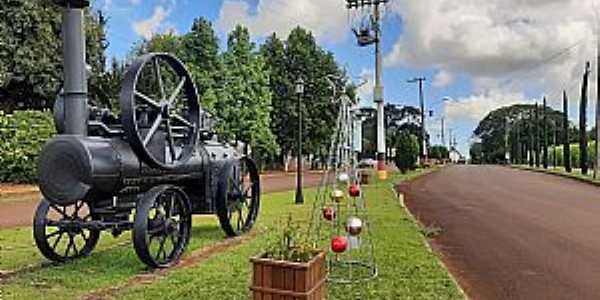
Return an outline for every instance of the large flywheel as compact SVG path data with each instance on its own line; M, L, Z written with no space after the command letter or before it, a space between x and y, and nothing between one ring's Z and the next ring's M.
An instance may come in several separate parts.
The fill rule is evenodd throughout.
M148 165L165 169L172 169L185 163L192 154L197 141L200 113L198 94L192 79L182 62L173 56L162 53L151 53L140 57L134 61L126 72L120 95L121 119L128 141L138 156Z

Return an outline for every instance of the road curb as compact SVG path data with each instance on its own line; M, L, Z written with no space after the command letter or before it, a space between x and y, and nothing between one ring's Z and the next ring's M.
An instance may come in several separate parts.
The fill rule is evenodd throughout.
M413 215L406 205L404 193L396 190L396 186L400 183L409 183L413 181L421 178L425 176L433 174L445 168L446 167L440 168L415 177L408 180L397 182L399 183L393 183L391 188L394 195L396 195L398 202L400 206L406 213L409 217L418 227L423 228L423 224ZM442 259L439 254L435 252L429 243L427 238L421 235L422 237L422 242L425 248L437 258L436 261L446 272L456 287L466 300L470 300L470 299L457 280L453 274L449 271L448 267L444 264Z
M557 176L560 177L573 180L584 183L600 187L600 183L599 181L595 181L592 179L583 178L571 175L572 174L566 174L554 172L551 170L540 169L523 167L515 166L511 166L508 168L512 169L532 172L544 174Z

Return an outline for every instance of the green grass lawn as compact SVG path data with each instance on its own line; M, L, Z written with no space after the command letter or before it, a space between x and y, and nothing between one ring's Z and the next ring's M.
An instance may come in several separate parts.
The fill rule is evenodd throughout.
M354 286L329 286L331 299L463 299L462 295L434 254L428 251L419 227L400 205L391 189L391 183L419 173L406 175L393 174L389 180L366 188L372 235L375 243L375 255L379 270L379 277L370 282ZM307 203L301 207L293 204L293 192L287 192L264 195L258 224L255 229L259 232L255 238L211 257L193 267L172 270L167 276L150 284L135 285L121 291L116 298L123 299L247 299L251 273L250 257L260 253L267 239L264 231L283 219L291 212L298 218L308 219L315 193L315 189L307 189L305 196ZM124 243L130 236L126 235L119 240L112 240L110 236L103 236L103 244L91 257L64 265L26 270L12 277L0 285L0 294L6 299L72 299L80 298L93 291L124 285L133 276L147 272L135 255L130 243ZM0 269L13 269L43 262L32 242L30 229L0 230ZM196 218L191 244L188 252L222 240L223 236L216 218Z
M559 175L560 176L583 180L595 184L600 185L600 178L594 179L593 176L593 168L590 168L587 175L582 174L581 169L573 169L570 173L565 171L564 167L558 167L554 168L550 167L547 169L532 167L528 165L515 165L512 167L519 169L526 170L537 171L549 174Z

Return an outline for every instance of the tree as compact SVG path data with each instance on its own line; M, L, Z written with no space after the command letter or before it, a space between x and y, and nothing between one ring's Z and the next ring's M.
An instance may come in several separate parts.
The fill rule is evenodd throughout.
M391 149L395 143L395 139L399 131L404 131L406 130L417 137L421 135L420 109L412 106L404 106L400 107L389 103L385 105L384 113L384 117L386 132L386 146ZM429 135L426 131L426 141L429 145ZM371 117L376 118L376 114ZM376 144L375 139L372 143ZM376 119L372 121L376 123ZM376 139L376 135L372 137ZM389 153L392 151L387 151L385 152Z
M563 92L563 135L564 135L563 140L563 150L565 171L570 173L572 171L571 162L570 144L569 131L568 108L568 97L565 89Z
M264 59L255 52L255 45L251 42L248 29L239 24L228 36L228 48L223 57L226 72L225 79L226 97L220 98L216 104L220 108L215 111L219 120L217 130L224 138L243 142L250 146L255 157L260 161L279 151L270 127L271 117L271 95L268 75L264 70Z
M534 157L535 167L538 168L540 167L540 149L541 151L540 142L540 134L539 109L537 101L535 104L534 116L534 126L535 130L534 141L534 152L535 156Z
M450 159L449 158L449 152L446 146L440 145L435 145L430 148L429 153L429 157L433 159L442 160Z
M182 60L187 64L196 84L198 90L201 103L207 110L214 114L216 109L215 104L225 91L223 90L223 86L225 79L223 62L219 52L219 41L212 26L211 22L204 18L200 17L195 19L190 32L184 35L181 39L180 55Z
M542 127L543 136L542 143L542 164L544 169L548 169L548 130L547 109L547 104L546 97L544 97L543 100L542 110L543 116L542 115L543 120Z
M481 140L484 163L502 163L505 159L505 136L504 123L508 120L510 130L509 135L509 144L516 144L515 139L515 132L518 125L527 130L520 130L518 140L525 144L529 143L530 157L531 163L535 163L534 159L536 146L540 145L535 143L536 129L536 122L534 105L517 104L512 106L503 107L489 113L479 124L473 135ZM562 118L562 113L549 108L547 110L547 119L551 122L561 122ZM541 136L536 139L542 138Z
M478 142L472 144L469 151L470 153L471 160L471 164L481 164L484 162L483 155L483 147L482 143Z
M26 0L17 1L9 0L0 0L0 34L1 38L0 47L0 90L0 109L11 110L18 108L43 108L52 107L54 100L63 80L62 67L61 9L50 1ZM97 91L98 79L104 71L105 59L104 52L106 48L105 31L106 20L100 12L93 14L86 10L87 62L92 68L93 73L90 79L90 98L97 98Z
M410 133L406 131L402 131L398 133L396 148L396 155L394 160L396 165L401 172L404 173L415 168L417 160L419 153L419 145L417 137Z
M273 123L272 128L282 151L282 160L295 148L296 141L293 127L289 125L290 120L297 120L297 111L289 108L295 107L296 97L294 90L294 84L300 76L305 82L305 92L302 98L302 110L305 124L304 131L305 153L323 154L328 150L330 137L334 130L339 103L332 101L332 91L326 77L337 78L334 82L339 96L347 90L343 73L338 66L332 53L326 51L318 46L312 33L302 28L298 27L292 30L285 43L278 39L276 35L271 35L261 48L261 52L267 62L271 77L271 89L273 93Z
M269 83L272 94L271 129L275 135L276 140L281 149L280 162L284 162L286 156L293 146L294 140L294 129L290 126L289 122L292 118L292 111L290 108L293 104L290 96L293 89L286 68L285 44L274 33L267 38L265 42L261 47L260 52L265 62L265 71L269 73Z
M586 65L582 87L581 95L580 108L580 119L579 134L580 138L579 142L580 146L580 166L582 174L586 175L588 172L588 145L587 122L587 105L588 80L590 72L590 63L587 61Z

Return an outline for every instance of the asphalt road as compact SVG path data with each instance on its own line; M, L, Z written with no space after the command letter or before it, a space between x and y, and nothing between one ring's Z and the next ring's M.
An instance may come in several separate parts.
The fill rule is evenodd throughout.
M423 177L400 188L406 192L407 204L412 213L425 225L442 227L442 233L431 242L434 247L471 299L600 299L600 188L572 180L554 176L493 166L455 166Z

